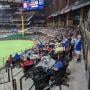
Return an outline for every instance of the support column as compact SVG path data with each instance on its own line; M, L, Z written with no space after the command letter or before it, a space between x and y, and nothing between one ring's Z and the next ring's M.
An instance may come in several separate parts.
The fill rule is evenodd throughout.
M55 26L54 17L53 18L53 28Z
M66 26L70 25L69 24L69 13L67 13L66 18Z
M60 18L60 17L59 15L58 23L58 27L60 27L60 21L61 23Z
M58 18L58 27L60 27L60 15Z
M83 8L81 8L80 13L80 26L82 24L83 20Z

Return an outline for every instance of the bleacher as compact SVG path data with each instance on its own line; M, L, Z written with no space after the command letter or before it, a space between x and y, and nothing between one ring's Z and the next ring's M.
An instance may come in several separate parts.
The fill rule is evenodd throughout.
M79 66L75 61L71 61L66 59L70 59L65 56L65 53L64 56L65 60L70 61L68 62L69 68L70 70L68 71L71 71L71 74L73 77L75 81L70 81L69 83L65 82L67 81L63 82L62 79L63 78L65 79L63 80L67 80L69 76L68 75L67 73L70 73L70 72L66 71L69 69L63 69L62 72L56 73L55 78L55 82L51 82L51 84L49 84L49 79L46 72L43 72L42 69L42 68L37 70L41 70L42 71L38 71L36 70L38 66L42 66L43 67L45 71L47 71L47 69L53 66L55 62L55 56L53 60L52 57L49 55L48 57L47 52L42 58L46 59L49 64L47 65L44 64L44 60L40 58L42 56L38 56L37 52L37 48L34 47L33 49L29 50L27 50L22 54L25 58L29 56L31 59L35 59L36 60L34 65L31 69L31 65L30 68L29 66L27 71L25 68L26 67L20 67L21 63L21 60L18 64L18 62L15 62L14 67L10 66L9 69L12 70L13 68L13 76L9 78L12 78L13 77L14 84L13 82L14 87L12 87L10 83L13 81L6 83L8 85L4 87L6 87L9 88L5 90L7 90L11 89L12 90L13 88L17 88L17 90L30 90L31 88L34 90L44 90L44 88L49 88L47 89L55 90L55 85L60 86L61 90L66 90L72 88L72 82L75 84L73 84L75 87L76 83L77 76L74 76L72 73L73 73L73 69L81 68L82 70L82 66L80 64L80 68ZM32 29L29 29L28 32L30 31L35 32L33 33L28 35L24 35L24 37L22 37L22 34L14 34L7 37L6 39L10 40L11 39L25 39L38 40L40 45L41 42L43 46L43 51L45 51L45 45L49 44L47 43L52 43L51 40L54 41L51 45L55 45L54 51L56 47L57 48L56 44L59 39L59 36L62 35L64 36L65 33L68 33L72 32L77 29L72 28L69 32L68 30L70 29L62 28L64 29L57 28L55 32L51 33L54 29L46 28L47 29L38 28L40 29L36 28L32 31ZM29 65L29 61L27 64L27 61L23 61L25 62L21 64L25 65L26 63L26 66ZM81 71L80 73L79 70L75 72L75 73L80 75ZM67 89L62 89L66 87L63 86L62 88L62 84L63 85L69 86L65 88ZM51 37L49 38L48 39L48 34L51 34ZM33 83L34 82L35 89L34 87L32 87ZM57 79L61 80L58 83ZM53 39L52 34L55 35ZM7 72L4 71L6 76L6 74ZM59 50L65 50L63 49L59 48L61 49ZM78 83L80 79L81 81L81 77L78 81ZM84 90L86 87L84 89L80 89L80 90ZM37 33L38 32L43 32L41 33ZM10 75L12 74L8 72ZM7 80L5 76L4 78ZM60 44L58 47L61 46ZM37 73L34 75L32 74ZM83 77L85 78L84 74ZM38 58L38 59L35 58L39 57ZM83 65L83 60L82 63ZM8 66L7 69L8 71ZM59 76L62 75L61 77ZM35 76L34 78L32 77ZM36 32L36 34L34 33ZM66 34L68 35L70 34ZM43 64L42 62L43 60ZM76 68L75 66L76 66L77 66ZM35 71L34 69L35 67ZM62 76L66 76L64 77ZM77 90L79 90L78 88ZM33 72L34 71L36 72ZM21 82L18 82L19 81ZM85 83L86 85L86 82Z

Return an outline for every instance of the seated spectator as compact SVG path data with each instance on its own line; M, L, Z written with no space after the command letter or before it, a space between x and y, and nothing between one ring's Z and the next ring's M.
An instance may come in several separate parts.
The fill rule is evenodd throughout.
M47 71L48 75L53 76L54 73L52 72L57 72L63 68L64 66L64 62L62 61L64 61L62 57L63 56L58 55L57 58L56 62L52 68Z
M46 45L46 54L49 54L52 50L52 48L48 45L50 44Z
M41 43L36 46L41 49L43 48L43 44Z
M34 63L35 65L35 60L31 59L28 57L26 58L28 59L19 65L26 71L33 67Z
M63 69L63 65L62 60L58 60L54 66L53 69L55 71L59 71L62 67Z
M67 35L63 40L63 42L62 42L65 49L65 58L69 58L66 60L70 61L71 59L70 55L71 45L69 41Z
M38 55L41 60L42 57L42 49L40 48L38 48L37 53L38 51Z
M30 57L27 57L27 61L30 61Z
M17 62L21 60L20 56L17 52L14 57L15 62Z
M54 48L50 48L52 49L47 53L51 56L52 59L54 57L55 53L55 52Z

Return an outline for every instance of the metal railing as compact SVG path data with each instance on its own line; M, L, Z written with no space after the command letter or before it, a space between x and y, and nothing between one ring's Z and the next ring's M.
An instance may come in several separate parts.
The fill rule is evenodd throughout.
M87 57L88 53L88 41L87 43L88 39L86 31L88 31L88 25L87 27L85 23L82 23L81 26L81 32L83 43L83 55L85 62L85 68L87 71L88 65L87 66L88 62L87 58L88 56Z
M88 53L90 49L89 44L90 46L90 28L89 23L90 22L86 21L85 22L81 24L81 31L83 42L83 52L85 63L85 68L88 74L88 78L87 76L88 80L88 89L90 90L90 67L88 58L89 54Z

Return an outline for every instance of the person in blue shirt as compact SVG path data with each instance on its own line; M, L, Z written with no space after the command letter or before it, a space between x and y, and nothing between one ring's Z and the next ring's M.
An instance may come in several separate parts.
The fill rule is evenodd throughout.
M37 45L37 47L42 49L43 48L43 44L41 43Z
M71 51L70 53L71 47L71 42L70 38L67 37L69 36L65 36L62 42L63 45L65 49L64 54L65 52L64 57L67 58L68 63L72 58Z
M62 61L64 60L58 60L54 66L53 69L55 71L59 71L62 67L63 69L63 65L64 66Z
M17 52L14 57L15 62L17 62L21 60L20 56Z
M63 68L64 66L64 62L62 61L64 61L62 57L63 56L57 55L57 60L53 67L47 71L48 75L53 76L53 73L54 71L57 72Z
M76 38L75 47L75 51L77 58L77 62L80 62L81 60L81 53L82 45L81 36L78 36L77 40Z

